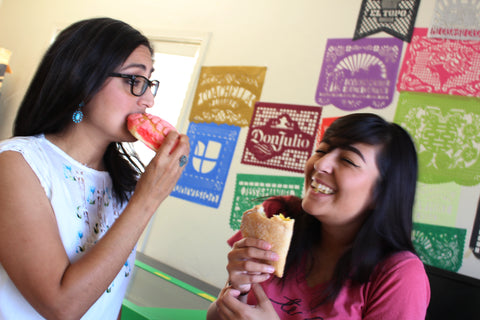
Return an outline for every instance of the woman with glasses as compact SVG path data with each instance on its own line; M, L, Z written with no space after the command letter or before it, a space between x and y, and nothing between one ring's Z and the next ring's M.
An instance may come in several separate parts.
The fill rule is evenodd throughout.
M123 143L136 141L127 129L126 121L128 114L142 112L152 107L159 83L148 79L153 71L152 49L146 37L125 23L107 18L96 18L75 23L60 33L44 56L20 106L14 125L14 137L0 143L0 319L117 319L134 266L136 243L156 210L172 190L181 174L184 163L178 160L189 153L188 137L171 131L146 169Z
M282 196L267 199L263 204L267 216L280 213L295 219L293 235L286 263L284 276L280 279L272 275L274 269L264 261L279 259L270 249L272 244L253 238L242 238L238 233L228 240L233 247L228 256L228 283L209 309L207 320L268 319L300 320L311 319L370 319L404 319L415 320L424 319L430 296L429 282L423 265L416 254L411 240L412 216L417 176L417 157L414 145L408 133L396 124L387 122L375 114L361 113L344 116L338 119L328 128L318 148L305 165L304 197Z

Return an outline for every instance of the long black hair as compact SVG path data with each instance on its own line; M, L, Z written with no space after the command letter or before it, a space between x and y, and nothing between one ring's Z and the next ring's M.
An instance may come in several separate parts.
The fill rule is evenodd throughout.
M357 113L338 118L326 131L322 140L333 146L339 147L356 143L364 143L380 147L376 158L376 162L379 172L379 177L374 190L373 198L374 208L368 213L367 217L356 236L351 247L341 257L338 262L332 279L327 287L326 291L313 301L313 308L335 299L347 280L351 280L352 284L360 284L368 282L375 267L381 261L395 252L406 251L415 252L411 238L413 220L412 219L417 179L417 154L413 141L407 132L397 124L388 122L375 114L365 113ZM287 259L286 270L292 268L306 255L308 259L313 259L311 253L313 248L321 239L321 222L301 209L301 199L297 198L287 204L288 210L295 218L294 234Z
M60 33L44 55L19 108L14 125L13 136L27 136L39 134L48 134L62 132L72 120L72 115L81 102L87 103L101 88L110 73L120 66L138 46L143 45L148 47L153 56L153 49L146 37L126 23L109 18L94 18L76 22ZM104 156L104 162L107 170L112 178L115 195L120 201L127 200L129 192L134 191L137 176L141 166L140 162L120 143L114 143L109 145Z

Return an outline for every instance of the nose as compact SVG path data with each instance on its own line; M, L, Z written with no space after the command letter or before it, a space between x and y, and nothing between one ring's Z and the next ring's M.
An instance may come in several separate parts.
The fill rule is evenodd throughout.
M142 96L139 97L139 103L142 107L151 108L154 106L154 102L155 102L153 94L149 87L147 89Z
M313 166L315 171L320 173L324 173L331 174L333 171L334 166L333 155L329 153L327 153L315 161Z

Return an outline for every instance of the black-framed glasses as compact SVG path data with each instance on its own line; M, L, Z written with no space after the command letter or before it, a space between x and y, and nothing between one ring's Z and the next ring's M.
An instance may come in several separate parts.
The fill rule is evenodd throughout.
M154 97L156 96L159 86L159 80L150 80L143 76L139 75L134 75L118 73L110 73L109 76L114 77L118 77L122 78L129 79L130 89L132 95L137 96L142 96L149 87Z

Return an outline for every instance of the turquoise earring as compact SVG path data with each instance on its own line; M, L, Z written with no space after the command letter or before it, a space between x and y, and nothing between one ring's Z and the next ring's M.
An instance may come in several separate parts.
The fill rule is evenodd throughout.
M83 100L78 106L78 109L73 113L72 118L73 122L76 123L80 123L83 119L83 113L81 109L84 105L84 104Z

